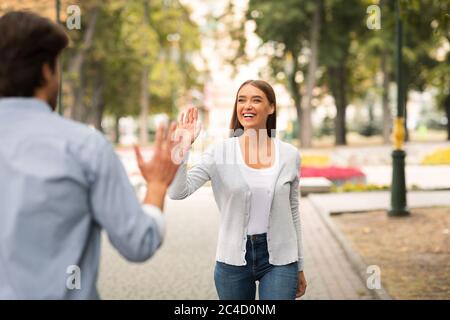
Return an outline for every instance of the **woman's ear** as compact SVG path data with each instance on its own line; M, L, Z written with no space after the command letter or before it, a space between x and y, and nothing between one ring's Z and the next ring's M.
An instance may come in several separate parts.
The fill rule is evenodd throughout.
M275 110L275 108L274 104L270 104L269 109L270 107L269 114L269 115L273 114Z

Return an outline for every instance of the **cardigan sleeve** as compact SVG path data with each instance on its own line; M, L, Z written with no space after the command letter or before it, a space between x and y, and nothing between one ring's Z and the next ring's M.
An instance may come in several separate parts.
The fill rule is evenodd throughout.
M178 200L184 199L189 196L208 181L211 179L211 175L214 156L213 153L213 144L203 152L199 163L195 165L189 170L187 170L187 164L190 153L190 151L188 151L179 168L171 184L168 189L168 195L171 199Z
M297 174L291 185L290 197L291 207L294 225L296 230L298 247L298 271L302 271L304 266L303 248L302 237L302 226L299 211L299 187L300 165L301 161L300 156L296 149L297 154L296 157L296 168Z

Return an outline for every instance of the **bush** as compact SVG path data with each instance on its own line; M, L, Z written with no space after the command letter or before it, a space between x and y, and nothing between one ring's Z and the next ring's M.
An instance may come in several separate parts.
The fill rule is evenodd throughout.
M347 182L340 186L332 186L332 189L331 187L332 192L355 192L374 191L382 191L389 190L389 186L387 185L365 184L359 184L351 183Z
M368 123L370 124L365 124L358 127L356 131L361 135L364 136L369 137L375 135L379 135L382 133L382 129L380 125L375 123Z
M320 124L320 126L314 130L314 136L318 138L322 137L323 136L329 136L334 134L334 120L328 116L326 116Z
M346 192L356 192L377 191L386 191L390 190L390 186L388 185L367 184L347 182L342 185L338 186L339 185L333 185L331 188L331 192L339 193ZM408 190L416 191L421 190L417 185L413 184Z

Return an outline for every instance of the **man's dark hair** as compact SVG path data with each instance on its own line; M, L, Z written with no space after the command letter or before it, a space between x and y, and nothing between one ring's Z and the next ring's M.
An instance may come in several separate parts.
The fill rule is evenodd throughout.
M52 71L55 71L57 58L60 53L68 44L68 38L62 27L45 18L29 12L23 11L11 11L0 17L0 97L30 97L34 95L34 90L45 84L42 73L42 66L46 63L48 63Z

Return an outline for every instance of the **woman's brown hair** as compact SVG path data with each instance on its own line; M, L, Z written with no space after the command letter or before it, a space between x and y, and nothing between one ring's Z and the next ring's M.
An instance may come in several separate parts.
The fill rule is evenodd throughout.
M240 86L236 94L233 113L230 125L230 137L239 136L243 133L244 128L238 119L237 113L237 109L238 95L241 88L248 84L249 84L263 91L268 100L270 104L274 106L274 112L268 116L266 123L267 133L269 137L275 137L276 129L276 98L275 93L271 85L266 82L262 80L247 80Z

